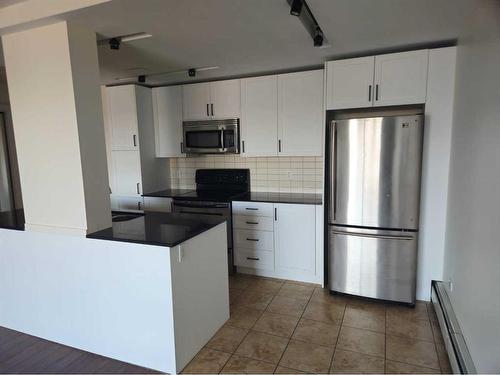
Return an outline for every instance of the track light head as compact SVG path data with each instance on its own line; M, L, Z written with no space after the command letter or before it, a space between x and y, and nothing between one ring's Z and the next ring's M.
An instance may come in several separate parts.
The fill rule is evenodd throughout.
M119 50L120 48L120 44L121 42L119 38L111 38L110 40L109 38L109 43L110 49L115 50Z
M315 48L316 47L320 47L323 45L324 37L322 32L320 28L318 27L313 38Z
M303 4L303 0L293 0L291 6L290 13L291 15L299 17L302 10Z

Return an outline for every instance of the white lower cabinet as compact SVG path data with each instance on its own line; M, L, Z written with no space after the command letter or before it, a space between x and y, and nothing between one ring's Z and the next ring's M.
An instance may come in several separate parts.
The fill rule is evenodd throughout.
M253 202L233 202L233 235L235 264L238 268L238 272L322 284L323 280L323 258L322 235L323 231L322 206L299 204L265 203Z
M275 255L275 269L276 273L287 279L296 278L303 280L315 279L316 271L316 248L315 244L316 236L316 213L314 205L284 204L274 204L276 215L274 225Z
M111 207L113 211L142 211L144 208L144 202L142 196L118 196L113 194L110 196L111 200Z

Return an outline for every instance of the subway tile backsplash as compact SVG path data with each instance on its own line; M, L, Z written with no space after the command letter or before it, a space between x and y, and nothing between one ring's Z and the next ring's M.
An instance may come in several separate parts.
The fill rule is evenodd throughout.
M182 158L169 158L171 188L185 188L190 189L195 188L195 170L203 168L249 168L251 175L251 191L262 191L292 193L321 193L323 189L323 157L241 157L237 155L207 155Z

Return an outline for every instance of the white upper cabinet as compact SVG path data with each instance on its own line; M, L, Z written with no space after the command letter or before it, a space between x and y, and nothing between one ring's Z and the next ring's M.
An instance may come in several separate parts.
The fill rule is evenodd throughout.
M206 83L183 85L183 121L191 121L211 119L216 119L239 118L241 113L240 108L240 79L233 80L218 81Z
M315 70L303 72L278 75L278 148L279 156L322 156L323 113L324 109L323 70Z
M182 123L183 119L182 110L182 86L169 86L163 87L153 88L153 108L155 132L156 153L156 157L179 157L183 156L182 151Z
M327 101L326 106L328 110L339 109L368 107L372 106L374 68L375 56L366 57L327 62Z
M271 75L260 77L241 79L241 129L242 135L241 140L242 156L276 156L278 150L277 143L278 93L277 75Z
M239 78L234 80L230 80L211 82L210 85L210 114L213 119L217 119L240 118L241 114L240 87L240 82Z
M138 121L136 99L136 89L135 85L126 85L124 86L116 86L106 88L107 98L107 118L110 123L111 135L111 150L139 150L138 127Z
M328 62L326 65L327 69L327 109L341 109L425 103L427 82L428 50L413 51Z
M183 117L184 121L202 120L211 119L210 110L210 83L198 83L196 84L191 84L182 86L183 96Z
M292 277L293 279L314 280L316 273L316 246L315 242L316 234L316 215L315 206L311 205L287 204L276 204L275 202L274 207L276 212L274 225L275 247L275 269L277 273L286 278Z
M375 97L374 106L400 105L407 104L425 103L426 97L428 58L429 52L428 49L408 52L398 53L375 56L375 76L374 80L375 88Z

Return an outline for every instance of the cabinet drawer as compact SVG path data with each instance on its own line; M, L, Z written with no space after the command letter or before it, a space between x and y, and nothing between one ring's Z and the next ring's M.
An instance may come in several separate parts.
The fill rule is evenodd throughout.
M237 229L235 232L235 247L268 251L273 251L274 247L274 239L273 232L265 231L257 231Z
M237 215L252 216L258 216L273 217L273 203L251 202L233 202L232 205L233 214Z
M239 216L237 215L233 217L233 227L239 229L265 231L273 231L273 217L257 216Z
M253 250L235 248L235 263L237 266L244 267L259 269L274 270L274 255L272 252Z

